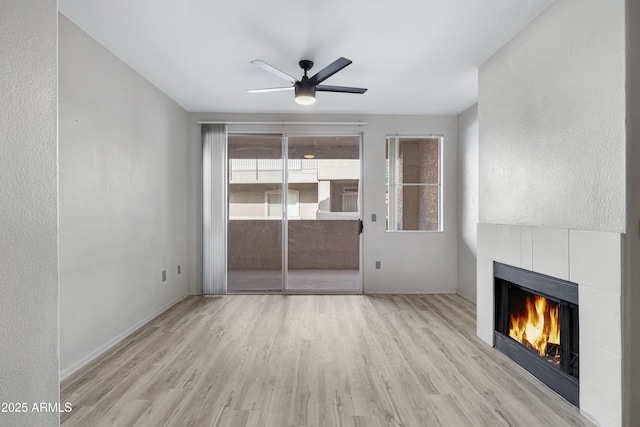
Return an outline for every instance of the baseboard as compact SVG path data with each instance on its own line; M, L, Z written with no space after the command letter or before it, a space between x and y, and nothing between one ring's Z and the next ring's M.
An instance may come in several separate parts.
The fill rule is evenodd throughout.
M70 366L60 372L60 381L63 381L82 368L106 352L134 332L139 329L164 312L189 296L187 293L173 300L163 307L144 318L109 341Z
M461 293L458 291L455 293L471 303L475 305L477 305L477 301L474 299L472 299L466 295Z
M422 295L445 294L457 294L456 290L449 289L435 290L412 290L392 289L388 289L380 290L382 289L370 290L365 290L364 295L392 295L396 294L401 295Z

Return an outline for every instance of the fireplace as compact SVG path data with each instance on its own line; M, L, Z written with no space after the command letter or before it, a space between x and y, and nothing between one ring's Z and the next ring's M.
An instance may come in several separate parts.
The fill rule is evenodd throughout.
M495 311L495 347L504 353L573 404L579 407L579 341L578 318L578 284L503 264L494 261Z

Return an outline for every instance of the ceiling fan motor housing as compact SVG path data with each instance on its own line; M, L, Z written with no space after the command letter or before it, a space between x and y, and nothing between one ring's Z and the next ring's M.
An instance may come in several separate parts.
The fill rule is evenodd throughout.
M316 90L316 85L310 82L307 76L304 76L301 81L296 82L294 87L295 91L295 97L297 98L303 96L311 97L315 98Z

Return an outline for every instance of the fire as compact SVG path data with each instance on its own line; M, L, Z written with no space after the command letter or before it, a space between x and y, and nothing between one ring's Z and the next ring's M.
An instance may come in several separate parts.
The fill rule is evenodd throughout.
M532 295L526 298L525 303L526 312L513 314L510 317L509 336L526 346L535 350L542 356L546 356L549 344L555 344L556 350L560 343L559 304L537 295ZM555 357L560 357L556 352Z

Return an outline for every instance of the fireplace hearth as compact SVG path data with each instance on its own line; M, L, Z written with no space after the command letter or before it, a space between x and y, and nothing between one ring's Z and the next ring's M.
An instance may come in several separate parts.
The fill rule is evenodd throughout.
M495 347L522 366L575 406L579 406L579 341L578 318L578 285L574 283L496 262L494 262L495 310Z

